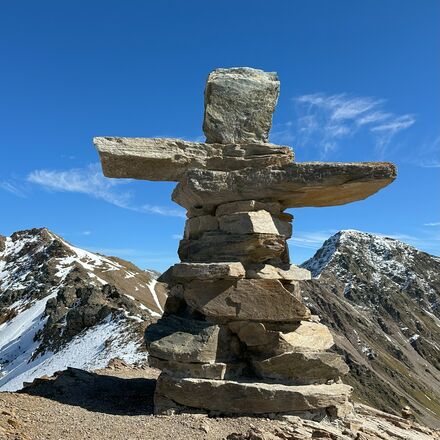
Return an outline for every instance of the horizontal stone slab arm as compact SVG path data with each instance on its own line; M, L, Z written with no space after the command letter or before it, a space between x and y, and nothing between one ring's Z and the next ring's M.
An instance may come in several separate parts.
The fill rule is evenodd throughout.
M396 177L396 168L393 164L380 162L350 163L339 163L305 162L303 163L294 163L281 167L269 167L262 169L256 169L250 168L228 172L201 170L189 170L174 190L172 198L175 202L186 208L208 204L215 205L242 200L264 200L279 201L284 208L291 207L316 207L340 205L367 198L392 182Z
M157 181L179 181L187 170L195 168L214 170L228 171L251 167L261 168L269 166L282 166L290 163L295 159L292 149L288 147L262 143L232 144L209 144L198 142L191 142L178 139L162 138L95 137L93 141L99 153L104 175L108 177L119 178L128 178Z

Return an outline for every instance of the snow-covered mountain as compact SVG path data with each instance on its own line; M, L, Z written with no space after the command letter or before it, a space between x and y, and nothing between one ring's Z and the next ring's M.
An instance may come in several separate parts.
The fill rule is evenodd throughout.
M328 239L312 258L301 265L310 270L315 278L302 284L306 301L312 310L321 316L323 322L330 326L336 336L337 350L345 355L346 360L350 367L350 376L346 379L355 389L355 398L376 407L391 412L399 412L402 407L409 405L420 419L433 426L440 424L440 259L399 241L371 234L348 230L339 232Z
M46 228L15 232L9 237L0 236L0 391L15 390L35 378L70 366L87 369L94 369L106 366L110 359L117 357L131 363L144 361L146 357L143 341L143 335L146 325L159 317L166 298L165 288L156 281L154 272L143 271L130 263L114 257L106 257L74 247Z

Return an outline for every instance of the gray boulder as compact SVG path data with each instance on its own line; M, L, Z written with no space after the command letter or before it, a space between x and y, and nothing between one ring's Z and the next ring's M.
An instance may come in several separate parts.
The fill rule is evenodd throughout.
M208 143L225 143L268 142L268 134L272 124L272 117L278 98L280 84L276 73L245 67L226 69L217 69L209 74L205 89L205 107L203 129Z

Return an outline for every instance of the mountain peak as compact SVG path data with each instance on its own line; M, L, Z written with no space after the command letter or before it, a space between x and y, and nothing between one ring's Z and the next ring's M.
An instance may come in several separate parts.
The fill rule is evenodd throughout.
M424 253L420 251L412 246L397 239L378 234L349 229L347 230L340 230L324 242L320 249L316 252L314 256L303 263L301 266L311 271L313 277L318 277L337 256L343 254L356 255L360 255L364 254L371 263L378 269L383 262L389 260L391 254L399 254L401 258L405 257L410 258L415 254Z

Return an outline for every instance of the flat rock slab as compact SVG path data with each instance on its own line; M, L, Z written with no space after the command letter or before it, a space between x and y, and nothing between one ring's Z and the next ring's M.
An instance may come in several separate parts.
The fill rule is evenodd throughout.
M181 281L187 281L195 279L200 280L227 279L237 279L245 277L245 270L242 264L238 262L225 262L223 263L181 263L175 264L172 268L172 276L174 280Z
M108 177L119 178L131 178L143 180L162 181L179 181L187 170L197 168L203 169L229 171L249 167L263 168L269 166L280 166L291 163L294 159L293 151L290 147L265 144L248 143L239 145L233 144L209 144L166 138L137 138L115 137L95 137L93 141L99 153L104 175Z
M235 281L221 281L213 282L193 281L185 286L183 295L186 302L189 306L209 318L221 320L242 320L264 322L290 322L310 318L310 311L296 296L284 288L280 281L274 280L250 280L243 279Z
M240 376L245 367L245 363L236 363L232 364L226 363L188 363L164 360L162 359L156 358L150 355L148 359L149 366L160 370L174 377L185 377L200 378L224 380L225 379L234 379Z
M208 143L224 143L267 142L268 134L272 124L272 115L278 99L280 85L276 73L245 67L239 68L217 69L209 74L205 89L205 107L203 127Z
M342 376L348 373L349 369L347 365L338 354L328 352L292 352L283 354L264 360L257 360L252 363L257 376L263 379L271 379L283 382L292 382L299 385L318 383L325 383L330 380L337 380Z
M186 208L208 204L214 205L243 200L267 200L280 202L283 208L306 207L316 207L340 205L367 198L392 182L396 177L396 167L390 163L374 163L370 162L360 163L331 163L311 162L309 163L294 163L281 167L269 167L261 169L250 168L228 172L201 170L189 170L174 190L172 198L177 203Z
M273 259L287 260L287 250L286 241L283 236L272 234L259 234L257 233L244 235L238 234L212 234L208 232L203 234L199 239L184 239L180 241L178 253L181 260L185 262L229 262L238 261L244 263L261 263Z
M293 264L288 264L280 266L275 266L267 264L255 264L246 266L246 278L253 279L278 279L290 281L297 280L311 280L311 274L309 270L299 267Z
M350 386L342 384L294 386L253 382L242 382L223 380L217 380L186 378L182 379L172 377L162 373L158 379L156 389L156 396L164 396L178 404L193 408L197 408L227 414L258 414L299 412L320 410L339 406L347 403L352 391Z

